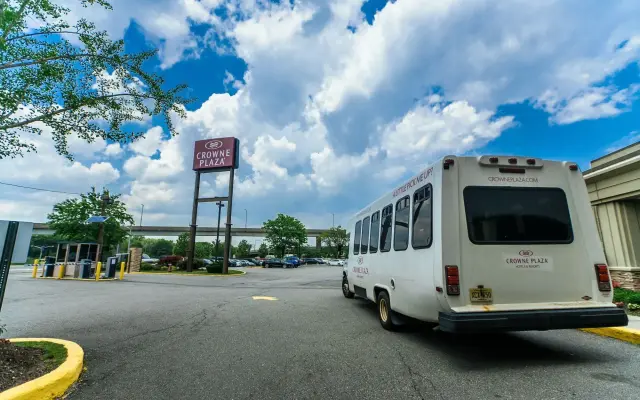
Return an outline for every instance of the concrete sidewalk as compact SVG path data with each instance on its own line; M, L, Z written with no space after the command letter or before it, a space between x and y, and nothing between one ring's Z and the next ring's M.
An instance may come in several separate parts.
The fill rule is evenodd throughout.
M629 315L628 318L629 318L629 322L627 328L638 330L640 331L640 317L634 316Z

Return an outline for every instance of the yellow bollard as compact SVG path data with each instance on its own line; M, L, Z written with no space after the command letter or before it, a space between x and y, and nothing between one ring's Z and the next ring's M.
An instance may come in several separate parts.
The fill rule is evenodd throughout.
M39 259L35 259L34 262L33 270L32 274L32 278L36 278L37 277L37 273L39 261Z
M59 270L58 280L59 279L63 279L66 267L66 265L65 264L61 264Z
M102 263L100 262L97 263L95 279L97 282L100 278L101 269Z
M125 263L126 262L121 262L121 265L119 279L122 280L124 279Z

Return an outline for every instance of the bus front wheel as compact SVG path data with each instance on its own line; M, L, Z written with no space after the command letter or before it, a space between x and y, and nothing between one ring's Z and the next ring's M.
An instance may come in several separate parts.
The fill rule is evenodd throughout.
M347 277L345 276L343 276L342 285L342 289L344 297L348 298L352 298L354 297L354 293L349 290L349 286Z

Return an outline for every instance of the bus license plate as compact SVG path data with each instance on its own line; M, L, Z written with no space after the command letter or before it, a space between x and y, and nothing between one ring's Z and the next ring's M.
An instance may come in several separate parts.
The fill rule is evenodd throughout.
M479 302L483 303L492 302L492 289L488 288L473 288L469 289L471 302Z

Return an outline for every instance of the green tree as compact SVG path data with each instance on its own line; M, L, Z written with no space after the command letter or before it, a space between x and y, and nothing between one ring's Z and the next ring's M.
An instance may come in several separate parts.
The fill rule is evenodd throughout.
M164 239L147 239L147 240L144 246L144 251L152 257L159 257L173 254L174 242L170 240Z
M168 89L163 88L164 80L159 75L147 72L142 68L145 62L155 57L157 49L138 53L125 52L124 40L111 41L106 32L97 30L93 23L83 19L70 23L70 10L57 4L55 0L0 0L0 159L19 156L37 150L28 138L22 138L21 134L42 134L44 125L50 130L57 152L72 160L67 145L67 136L73 133L88 142L100 139L124 143L143 137L144 130L123 129L123 125L130 121L142 121L151 116L161 115L171 134L176 133L170 114L186 117L184 105L194 101L179 95L187 86L181 85ZM78 0L83 7L96 6L112 10L107 0Z
M187 254L188 249L189 245L189 233L186 232L179 235L174 247L173 248L173 254L175 255L186 256Z
M54 235L43 235L37 234L31 236L30 247L28 253L28 257L33 258L38 258L42 255L43 257L50 254L55 255L57 243L63 239L58 237Z
M348 245L349 241L349 237L347 231L340 226L336 227L332 227L327 231L323 233L320 237L321 242L328 247L332 256L339 257L343 254L343 249Z
M195 245L195 257L198 258L210 258L212 255L214 251L214 247L212 243L208 242L196 242Z
M269 254L269 249L266 243L261 243L258 250L259 257L263 258L267 255Z
M249 241L242 239L244 240L240 241L236 248L237 253L236 257L248 257L250 253L252 245L247 242Z
M282 214L278 214L275 219L264 222L263 227L265 231L265 238L272 249L277 252L280 256L284 256L287 250L290 250L297 253L300 248L307 242L306 228L302 222L291 216Z
M89 217L103 215L109 217L104 224L103 255L109 251L110 247L122 241L128 234L128 230L121 226L135 223L132 216L127 211L125 204L119 200L120 195L110 195L111 202L104 206L104 215L102 211L103 204L102 196L109 192L97 193L94 188L86 194L82 194L79 198L69 199L54 205L53 212L48 215L48 224L55 231L55 235L66 240L96 242L100 224L96 223L84 223Z

